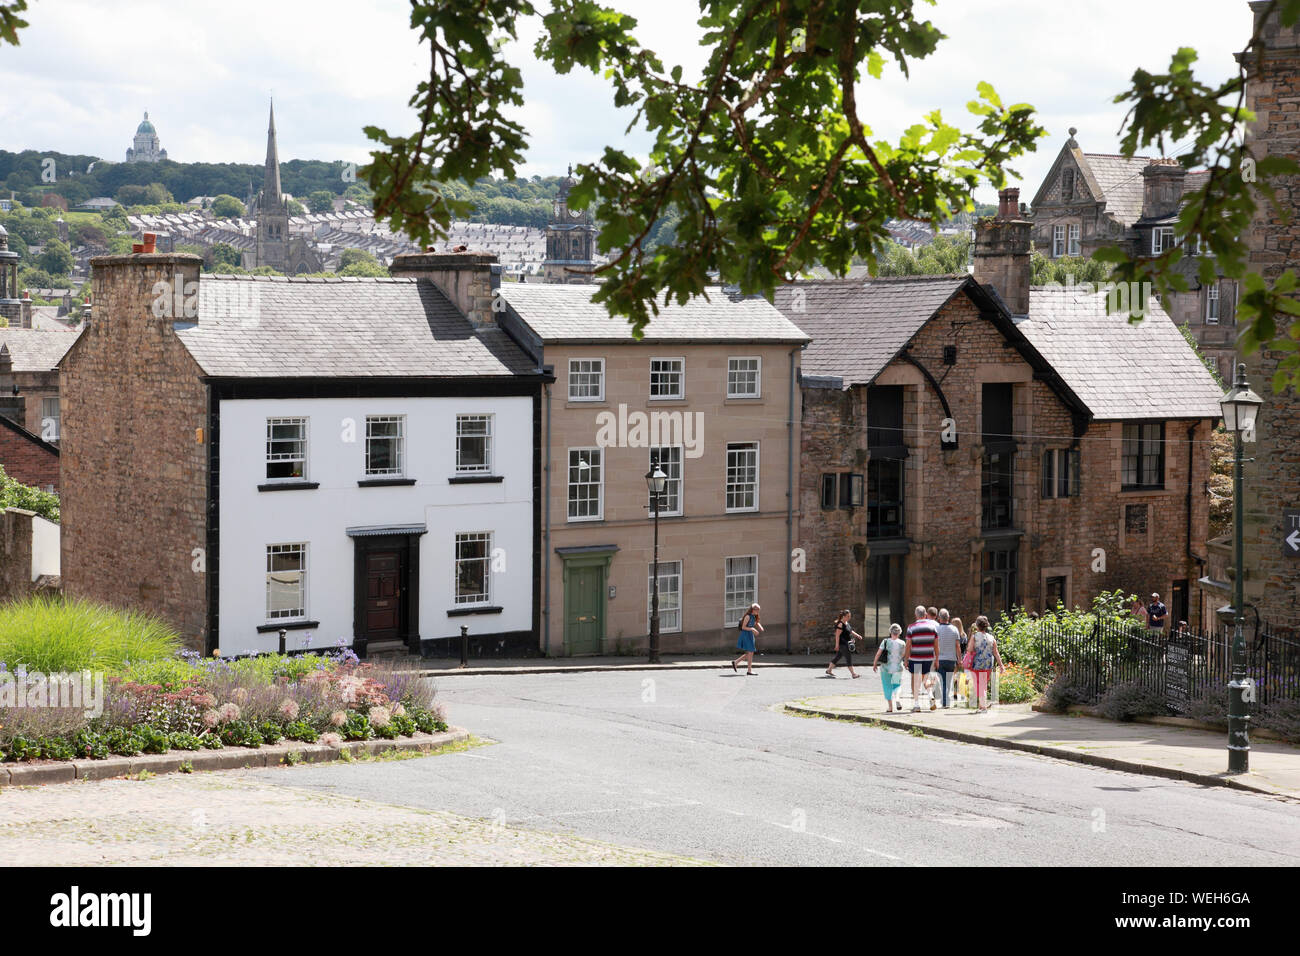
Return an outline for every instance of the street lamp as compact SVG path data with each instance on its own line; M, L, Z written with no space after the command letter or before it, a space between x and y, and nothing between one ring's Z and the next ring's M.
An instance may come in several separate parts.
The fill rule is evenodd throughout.
M667 484L667 476L659 467L656 456L652 456L650 470L644 475L651 498L654 527L653 561L652 568L652 593L648 659L651 664L659 664L658 545L658 527L660 500Z
M1232 388L1220 401L1225 429L1234 435L1233 483L1234 507L1234 556L1235 568L1233 610L1234 632L1231 656L1231 678L1229 684L1228 773L1241 773L1249 770L1249 717L1246 698L1245 645L1243 630L1244 588L1244 506L1242 489L1243 435L1249 434L1253 437L1257 414L1264 401L1248 387L1245 376L1245 364L1238 364Z

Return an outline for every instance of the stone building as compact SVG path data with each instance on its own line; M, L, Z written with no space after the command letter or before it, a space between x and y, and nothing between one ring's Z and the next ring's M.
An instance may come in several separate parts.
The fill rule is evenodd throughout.
M1187 194L1205 185L1207 171L1189 171L1175 159L1084 153L1076 140L1074 128L1035 195L1030 216L1034 247L1048 258L1090 256L1100 248L1117 245L1135 257L1157 255L1174 243L1174 227ZM1230 379L1236 340L1235 304L1237 297L1236 282L1220 275L1214 283L1202 286L1196 271L1204 250L1194 242L1177 268L1188 281L1189 291L1171 293L1161 307L1177 325L1187 324L1207 358L1214 363L1221 377Z
M418 277L314 279L202 275L197 255L142 254L94 259L94 318L61 364L65 408L63 444L63 585L68 594L159 612L180 629L190 646L232 655L277 649L279 629L292 632L290 647L333 646L340 638L363 654L377 644L433 653L468 625L486 646L529 640L537 629L538 423L543 373L493 324L491 299L461 294L455 260ZM153 288L158 281L180 289L159 318Z
M776 305L814 339L803 356L799 541L808 565L798 577L800 627L809 644L827 643L835 611L849 607L867 637L881 637L917 603L946 605L969 624L979 612L994 616L1018 604L1037 611L1057 604L1086 606L1100 590L1159 591L1180 619L1197 620L1204 612L1194 587L1205 558L1210 431L1218 411L1219 389L1168 317L1158 310L1135 327L1122 315L1106 315L1105 295L1082 288L1030 288L1030 222L1018 216L1017 190L1004 190L999 217L977 225L974 275L798 283L778 290Z
M555 384L545 386L542 422L542 619L538 648L548 656L645 652L654 575L653 522L645 476L655 462L669 478L659 519L659 588L660 648L666 653L733 649L740 615L754 600L762 604L763 648L779 652L798 643L798 634L787 630L795 600L790 551L799 538L795 485L800 467L795 385L806 334L761 297L741 297L714 286L704 298L663 306L637 341L629 325L591 301L592 285L501 283L499 322L540 366L554 370Z
M569 191L575 183L570 165L567 177L560 182L558 194L554 202L551 219L546 228L546 256L542 264L543 281L549 283L580 284L595 282L592 272L595 266L595 227L590 211L570 208L568 204Z
M251 270L263 266L268 266L283 274L290 275L323 271L323 265L318 255L302 235L291 235L289 209L286 198L282 192L274 114L272 103L269 114L263 188L250 205L248 216L256 219L255 247L242 254L244 268Z
M1275 393L1271 381L1287 351L1261 350L1245 358L1248 381L1264 401L1257 420L1256 443L1245 444L1244 489L1245 526L1244 587L1249 621L1254 622L1254 611L1277 630L1294 634L1300 630L1300 549L1286 543L1300 528L1300 396L1293 385ZM1300 96L1300 26L1284 28L1275 20L1264 25L1264 56L1247 58L1246 107L1257 115L1247 134L1251 153L1257 159L1279 155L1292 158L1300 154L1300 132L1295 121L1295 105ZM1260 207L1245 240L1248 247L1248 266L1271 283L1300 259L1300 176L1273 178L1277 208L1259 194ZM1204 583L1215 588L1222 604L1230 604L1233 570L1232 536L1216 543L1227 572ZM1252 34L1269 5L1265 2L1252 2ZM1279 317L1279 327L1291 317Z
M137 128L132 147L126 150L126 162L159 162L168 158L166 149L160 149L160 141L155 128L151 122L146 110L143 120Z

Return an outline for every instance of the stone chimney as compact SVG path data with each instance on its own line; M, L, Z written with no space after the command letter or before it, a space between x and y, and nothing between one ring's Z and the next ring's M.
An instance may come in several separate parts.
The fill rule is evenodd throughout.
M404 276L427 279L437 286L476 329L495 325L493 302L500 285L501 267L495 253L462 251L444 253L422 252L396 255L388 271L395 277Z
M192 324L198 321L198 286L202 257L190 254L141 253L95 257L90 260L92 275L92 299L96 307L96 319L89 329L96 335L126 335L124 342L142 335L148 327L169 327L178 322Z
M1142 219L1164 218L1176 215L1179 210L1187 170L1176 159L1168 158L1152 159L1143 170L1143 194Z
M1032 243L1030 222L1020 214L1018 188L1006 188L999 191L999 210L996 217L983 219L976 223L973 257L975 281L996 291L1013 316L1028 315Z

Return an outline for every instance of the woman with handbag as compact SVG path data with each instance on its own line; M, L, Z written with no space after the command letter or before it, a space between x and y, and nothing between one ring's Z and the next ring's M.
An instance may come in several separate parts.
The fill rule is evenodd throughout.
M752 665L756 646L756 636L763 631L760 619L760 606L754 602L742 617L740 623L737 647L742 653L732 663L733 671L738 671L737 664L743 660L747 662L747 676L754 676Z
M834 669L837 665L841 656L844 656L851 676L855 679L859 676L853 668L852 659L852 653L855 649L855 639L861 639L861 635L854 631L849 624L850 610L840 611L834 626L835 654L828 666L825 673L830 677L834 678Z
M892 624L889 637L880 643L873 661L873 671L877 671L881 674L882 689L887 705L887 713L894 710L895 696L901 687L903 670L903 656L906 645L900 637L903 628L898 624ZM884 660L884 668L881 670L882 656ZM900 701L898 709L902 709Z
M1005 669L998 650L996 640L989 631L989 622L986 616L980 615L976 620L963 664L966 669L972 673L979 712L988 712L987 695L988 684L995 662L1000 674Z

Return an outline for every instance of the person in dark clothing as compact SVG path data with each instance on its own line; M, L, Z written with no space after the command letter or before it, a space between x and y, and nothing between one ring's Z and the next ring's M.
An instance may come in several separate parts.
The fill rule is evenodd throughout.
M1163 632L1168 614L1168 609L1160 600L1159 593L1151 593L1151 603L1146 607L1147 625L1148 631L1154 631Z
M847 609L840 612L837 618L834 629L835 649L835 655L827 667L826 674L834 678L834 669L843 655L852 678L860 677L853 668L852 659L853 640L861 639L861 635L854 631L850 626L849 619L851 612Z

